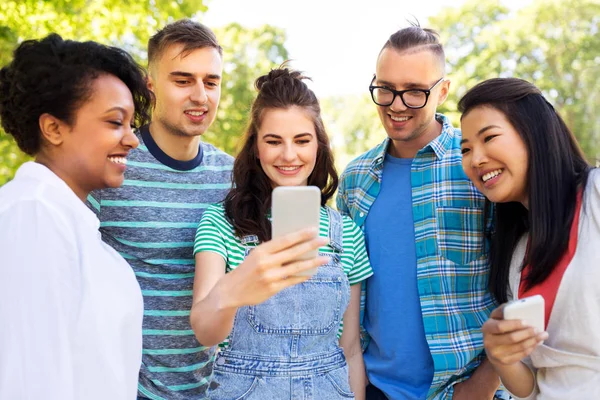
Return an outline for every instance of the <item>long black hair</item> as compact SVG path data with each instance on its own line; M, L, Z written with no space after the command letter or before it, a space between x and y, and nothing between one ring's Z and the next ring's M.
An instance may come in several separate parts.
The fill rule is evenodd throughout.
M562 119L536 86L526 81L515 78L495 78L480 83L468 91L457 105L463 117L475 108L483 106L493 108L503 113L519 134L525 144L528 156L527 186L528 190L528 210L520 203L513 202L496 204L494 217L495 231L492 237L490 256L490 290L499 302L506 302L510 264L512 255L519 240L525 232L529 232L528 249L521 268L529 264L530 270L525 279L525 287L529 288L544 281L552 272L568 247L571 226L575 214L578 189L584 187L591 167L586 160L574 137Z

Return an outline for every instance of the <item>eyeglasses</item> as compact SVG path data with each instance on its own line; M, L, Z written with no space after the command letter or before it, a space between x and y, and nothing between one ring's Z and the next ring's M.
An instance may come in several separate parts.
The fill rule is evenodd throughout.
M374 103L380 106L391 106L395 100L396 96L399 96L406 107L412 109L419 109L425 107L431 92L445 78L441 78L427 90L423 89L412 89L399 91L383 86L373 86L373 83L377 77L374 76L369 87Z

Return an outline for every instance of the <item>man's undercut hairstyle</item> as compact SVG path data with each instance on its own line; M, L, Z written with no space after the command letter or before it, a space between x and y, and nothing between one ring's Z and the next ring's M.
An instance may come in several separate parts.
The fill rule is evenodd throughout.
M400 30L391 35L383 47L381 51L387 48L391 48L399 52L406 52L413 53L425 50L431 51L435 55L438 57L444 69L445 69L445 55L443 46L439 40L439 35L434 29L423 28L417 24L411 24L411 26Z
M195 50L205 48L213 48L217 50L222 57L223 50L218 41L213 31L203 24L187 19L182 19L167 25L150 38L148 42L148 62L149 66L160 59L165 50L172 45L184 45L180 54L184 56Z

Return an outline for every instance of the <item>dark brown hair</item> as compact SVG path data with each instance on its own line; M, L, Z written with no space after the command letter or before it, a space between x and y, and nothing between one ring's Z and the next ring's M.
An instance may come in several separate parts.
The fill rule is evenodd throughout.
M321 204L324 205L334 194L338 184L338 176L336 172L327 134L320 113L320 106L317 98L303 80L308 79L299 72L284 67L280 67L257 79L255 83L258 94L251 108L251 118L243 140L241 150L234 163L233 172L234 187L224 201L225 214L234 227L236 236L257 235L261 243L271 238L271 225L267 217L271 204L272 183L261 167L257 151L257 136L266 110L287 109L294 106L302 108L311 116L314 123L318 145L316 161L314 169L308 178L308 185L317 186L321 191Z
M417 23L400 30L391 35L382 48L381 51L387 48L391 48L399 52L407 52L405 51L415 52L425 50L431 51L439 60L441 62L442 70L443 71L445 67L445 55L443 46L439 40L439 35L435 30L421 27Z
M567 249L571 226L575 213L578 188L584 187L590 168L574 137L562 119L536 86L524 80L515 78L495 78L480 83L468 91L457 106L464 116L477 107L490 107L502 112L521 137L526 147L528 155L527 187L529 211L519 202L496 203L494 219L495 232L492 236L490 256L490 289L499 302L507 302L507 294L509 271L512 255L519 240L525 232L529 232L528 251L522 266L529 265L531 269L525 278L527 289L542 282L550 275Z
M165 50L172 45L177 44L184 45L181 54L186 55L194 50L208 47L217 49L220 55L222 55L222 48L219 44L213 31L204 25L193 21L189 19L182 19L167 25L162 29L155 33L148 41L148 64L150 65L159 60Z

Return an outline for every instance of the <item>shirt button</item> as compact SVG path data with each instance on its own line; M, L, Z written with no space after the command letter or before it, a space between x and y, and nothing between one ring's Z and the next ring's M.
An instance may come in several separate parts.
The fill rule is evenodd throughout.
M224 365L225 363L225 359L223 357L219 357L216 361L216 364L220 366Z
M360 217L364 217L364 212L361 212L359 213Z

